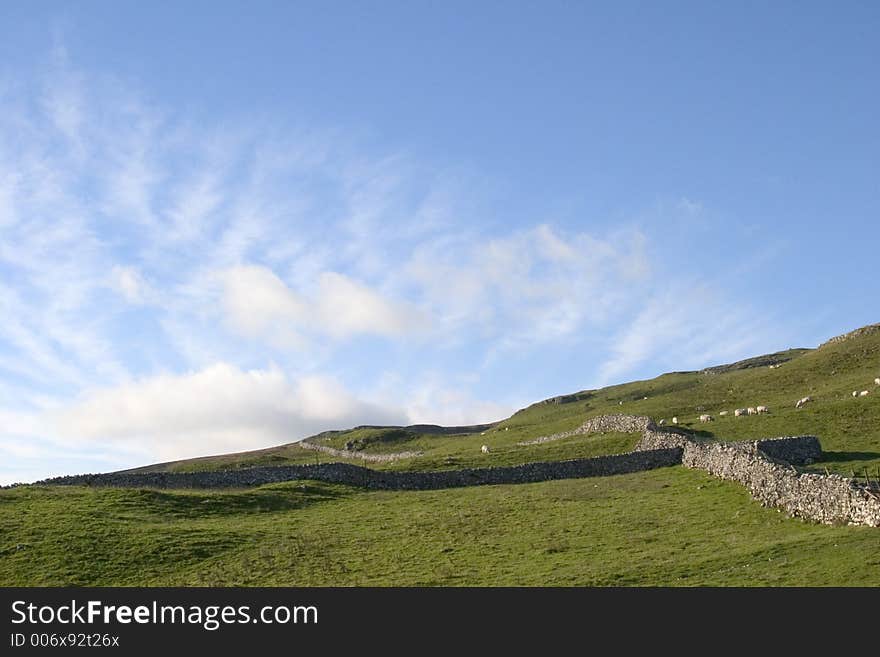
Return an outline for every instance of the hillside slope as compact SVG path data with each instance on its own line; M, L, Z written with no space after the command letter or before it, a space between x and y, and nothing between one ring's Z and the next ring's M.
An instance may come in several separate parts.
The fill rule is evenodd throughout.
M303 449L299 442L248 452L172 462L139 468L133 471L190 471L345 460L370 467L419 470L518 464L538 460L578 458L625 451L634 446L637 435L617 434L575 436L541 445L522 446L517 443L576 428L588 418L611 413L649 415L658 420L678 416L679 426L708 439L731 441L804 434L818 435L825 450L825 458L812 467L848 475L868 470L872 476L880 469L880 391L873 380L880 375L880 325L872 325L828 341L817 349L794 349L695 372L673 372L652 379L558 396L532 405L495 424L464 428L400 427L364 427L328 432L307 438L306 442L350 452L349 458ZM358 454L389 454L416 451L420 456L381 463L364 462ZM771 407L768 415L735 418L734 409L762 405ZM803 408L795 409L796 401L808 395L814 400ZM706 425L698 422L701 413L713 414L715 421ZM851 392L868 389L871 395L854 398ZM491 448L488 455L479 450L484 444Z
M0 585L200 586L515 585L793 585L880 586L877 528L815 525L790 518L752 502L743 486L713 478L702 472L678 467L611 477L414 492L369 491L300 481L241 491L163 491L101 488L27 487L0 492Z

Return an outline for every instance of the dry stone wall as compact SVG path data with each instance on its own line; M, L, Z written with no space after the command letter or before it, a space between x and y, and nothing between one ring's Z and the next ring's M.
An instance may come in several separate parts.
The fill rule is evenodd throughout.
M601 415L590 419L575 429L516 443L521 446L545 443L580 434L616 432L627 433L643 432L656 427L651 417L624 414Z
M847 524L880 527L880 496L850 479L837 475L824 475L800 472L792 465L768 457L767 451L780 455L790 450L790 461L797 460L803 463L817 458L821 453L819 442L814 436L740 443L688 444L683 451L683 463L686 467L703 469L719 478L736 481L746 486L753 498L765 506L782 509L792 516L829 524Z
M751 452L760 453L770 458L797 465L809 465L821 459L822 453L821 443L816 436L798 436L796 437L784 437L769 439L764 439L746 443L733 443L739 445L746 445Z
M379 454L350 450L343 450L305 441L301 441L297 444L304 449L325 453L338 458L350 458L359 459L368 462L385 463L403 459L421 456L424 452L413 451L409 451L393 453Z
M581 433L619 432L628 433L644 431L650 428L655 428L655 424L651 418L647 416L620 414L598 416L590 419L583 423L577 431Z
M560 479L605 476L630 473L680 464L682 457L682 449L663 449L563 461L530 463L516 466L421 472L406 471L398 472L381 471L345 463L259 467L234 470L186 473L117 473L81 475L56 478L37 483L44 485L70 485L185 489L194 488L241 488L294 480L313 480L351 485L369 489L394 490L429 490L479 485L528 483Z
M793 464L804 465L820 460L822 452L819 440L813 436L786 437L745 442L727 443L700 443L669 431L647 430L635 449L656 449L680 447L684 450L682 462L686 467L702 469L715 476L743 484L754 498L764 506L778 508L792 516L828 524L843 524L880 526L880 492L870 490L851 479L836 475L823 475L798 471Z
M546 443L551 442L565 438L582 433L584 433L576 429L567 431L561 432L524 441L518 442L517 445L522 446L526 446Z
M661 430L655 426L644 431L642 437L635 447L635 451L670 448L683 448L693 440L687 435L669 429Z

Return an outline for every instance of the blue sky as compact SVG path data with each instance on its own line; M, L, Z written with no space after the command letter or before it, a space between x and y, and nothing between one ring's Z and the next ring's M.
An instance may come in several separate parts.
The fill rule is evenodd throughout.
M877 319L877 248L880 244L879 7L869 2L448 3L93 2L5 2L0 5L0 458L0 483L272 445L324 430L366 423L467 423L493 420L548 396L820 342Z

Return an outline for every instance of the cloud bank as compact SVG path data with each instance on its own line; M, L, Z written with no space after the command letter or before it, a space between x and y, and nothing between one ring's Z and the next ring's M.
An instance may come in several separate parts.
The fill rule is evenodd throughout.
M90 391L70 407L57 412L53 417L56 435L68 435L78 441L106 443L127 443L163 459L169 459L249 449L287 442L318 432L329 426L348 427L360 424L406 424L407 414L359 400L336 381L328 377L310 376L292 382L277 368L243 371L224 362L200 371L173 375L161 375L113 388Z

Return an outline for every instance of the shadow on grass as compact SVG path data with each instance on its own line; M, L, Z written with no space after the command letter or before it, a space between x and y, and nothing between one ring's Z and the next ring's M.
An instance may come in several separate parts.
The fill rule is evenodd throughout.
M661 428L667 431L667 432L674 433L694 439L701 440L714 440L716 435L712 432L704 429L698 429L693 427L688 424L678 424L680 425L665 426Z
M845 451L822 451L822 462L840 462L863 461L880 460L880 452Z
M130 492L116 503L122 506L137 506L156 513L187 517L221 516L244 513L284 511L303 508L310 505L342 497L350 493L345 487L324 484L320 482L299 481L274 484L248 490L172 490L140 489Z

